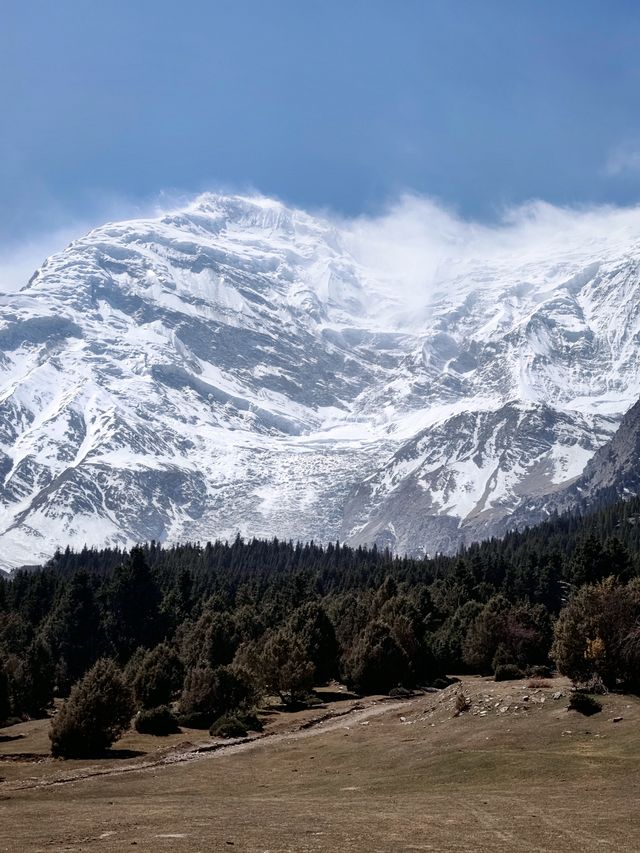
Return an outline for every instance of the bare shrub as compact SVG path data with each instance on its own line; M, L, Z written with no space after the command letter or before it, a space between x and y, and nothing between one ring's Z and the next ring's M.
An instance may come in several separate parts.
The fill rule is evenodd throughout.
M530 689L546 689L552 686L551 682L545 679L539 678L533 678L528 681L527 686Z
M462 692L456 694L454 714L456 717L463 713L468 711L470 706L470 702L469 698L465 696Z

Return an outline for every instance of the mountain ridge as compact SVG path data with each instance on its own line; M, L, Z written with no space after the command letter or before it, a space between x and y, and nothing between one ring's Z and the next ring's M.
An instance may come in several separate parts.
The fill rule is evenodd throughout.
M595 452L610 439L627 408L640 396L636 353L640 332L640 225L634 218L608 240L584 247L578 237L521 254L511 247L489 254L451 255L420 298L407 299L401 273L373 267L349 229L267 199L208 195L161 217L102 225L47 260L20 292L0 298L0 560L6 567L42 561L59 545L126 544L147 539L170 541L249 535L386 544L397 551L417 554L448 550L501 528L522 503L559 489L579 476Z

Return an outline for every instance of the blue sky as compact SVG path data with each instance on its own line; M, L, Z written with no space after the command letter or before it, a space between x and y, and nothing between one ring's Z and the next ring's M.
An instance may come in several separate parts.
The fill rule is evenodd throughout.
M14 246L71 225L134 212L163 193L192 193L207 189L258 190L308 208L327 207L348 215L373 212L407 189L435 198L471 219L492 220L506 208L536 197L556 204L635 203L640 199L640 4L634 2L491 0L352 0L305 2L299 0L167 1L3 0L0 41L0 247Z

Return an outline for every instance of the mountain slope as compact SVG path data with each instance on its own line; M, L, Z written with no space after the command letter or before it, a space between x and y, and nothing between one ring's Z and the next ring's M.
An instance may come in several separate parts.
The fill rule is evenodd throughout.
M380 542L415 553L455 548L460 541L498 529L522 502L564 487L610 437L624 412L639 395L638 366L640 248L635 220L597 243L562 239L524 253L512 249L449 258L425 292L407 302L402 276L371 265L350 230L266 199L204 195L183 209L157 218L105 225L48 259L19 294L0 296L0 564L38 563L59 544L125 544L142 539L176 540L250 535Z
M586 465L582 474L560 490L533 500L528 499L505 521L504 528L529 526L547 519L552 511L559 514L579 509L592 509L640 494L640 399L624 415L614 436L598 449Z

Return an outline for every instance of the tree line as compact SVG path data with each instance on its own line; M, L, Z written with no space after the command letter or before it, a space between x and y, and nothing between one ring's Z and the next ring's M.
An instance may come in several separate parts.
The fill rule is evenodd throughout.
M127 551L108 548L59 551L42 569L20 571L0 581L0 721L48 715L55 697L67 700L53 721L52 748L57 755L93 753L109 746L136 711L136 726L142 731L167 733L182 725L210 728L217 733L238 733L260 725L254 710L264 695L277 696L288 706L307 700L313 687L337 678L359 693L370 694L446 683L447 673L470 672L497 675L538 672L555 665L578 682L637 689L640 681L640 498L591 512L554 517L543 525L465 548L455 557L400 558L380 549L256 540L163 546L153 542Z

